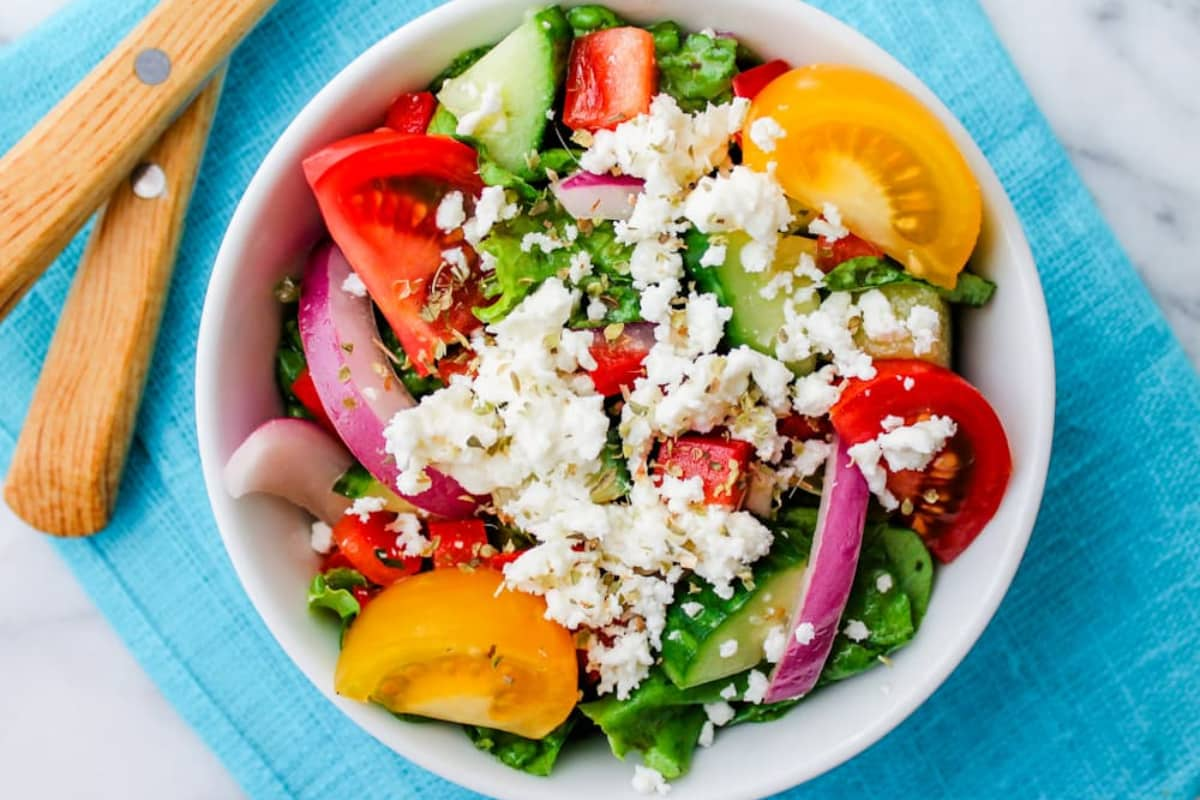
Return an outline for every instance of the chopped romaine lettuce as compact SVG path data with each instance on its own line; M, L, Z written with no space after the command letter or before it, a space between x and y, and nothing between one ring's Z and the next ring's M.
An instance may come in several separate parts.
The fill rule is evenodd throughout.
M507 766L539 776L549 776L561 750L578 718L573 714L563 724L541 739L530 739L511 733L483 727L464 725L464 730L478 749L491 753Z
M683 110L691 112L702 110L710 103L717 104L729 101L732 97L732 80L737 71L737 41L731 38L709 36L705 34L690 34L678 50L661 55L658 59L661 77L660 90L676 99Z
M308 589L308 605L310 609L324 609L336 614L345 626L361 611L360 604L350 590L356 587L367 586L368 582L365 577L355 570L348 568L337 568L315 576Z
M860 291L896 283L918 283L932 286L907 272L898 264L890 259L868 256L851 259L839 265L826 276L825 283L827 288L834 291ZM933 286L942 297L948 302L976 307L980 307L989 302L996 289L996 284L971 272L961 272L955 288L950 290Z
M683 35L680 26L672 21L663 21L646 27L654 38L656 55L660 59L666 55L677 52L680 48Z

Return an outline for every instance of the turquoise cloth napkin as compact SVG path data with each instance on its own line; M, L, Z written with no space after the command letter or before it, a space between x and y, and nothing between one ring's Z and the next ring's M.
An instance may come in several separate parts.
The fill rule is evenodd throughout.
M821 0L817 4L857 27L904 61L948 103L983 146L1019 210L1042 272L1055 335L1059 400L1053 464L1038 528L1012 590L979 644L940 690L895 732L857 759L787 796L814 798L1195 798L1200 791L1200 389L1194 373L1030 97L975 0ZM110 530L95 539L58 543L59 551L150 676L254 798L471 797L390 753L325 702L279 649L244 596L225 555L205 500L193 425L193 360L197 327L210 267L235 204L270 145L314 92L373 41L436 4L430 0L284 0L237 52L197 191L116 518ZM81 0L36 33L0 51L0 150L7 149L145 13L149 0ZM0 328L0 470L7 464L81 246L78 240Z

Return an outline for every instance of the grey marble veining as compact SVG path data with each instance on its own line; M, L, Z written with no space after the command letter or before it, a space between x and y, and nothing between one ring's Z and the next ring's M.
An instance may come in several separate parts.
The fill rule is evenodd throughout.
M1017 65L1127 251L1196 364L1200 359L1200 152L1200 0L981 0ZM0 605L0 686L0 764L4 764L1 795L56 798L169 797L195 800L238 797L238 790L226 772L158 694L43 538L23 526L0 506L0 586L5 586L5 603ZM0 0L0 43L16 37L68 0ZM130 769L130 753L137 753L137 769Z

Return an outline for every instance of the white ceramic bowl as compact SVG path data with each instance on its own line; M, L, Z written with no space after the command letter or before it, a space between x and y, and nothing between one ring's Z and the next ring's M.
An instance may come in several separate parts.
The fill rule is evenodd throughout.
M284 650L332 703L395 752L457 783L501 798L632 797L631 766L613 758L601 738L566 755L550 779L526 776L475 750L457 726L406 725L380 709L345 701L332 693L337 637L308 613L301 599L317 563L308 546L308 521L300 511L265 496L234 501L223 488L220 470L230 454L248 433L281 410L271 367L278 336L278 308L270 291L279 278L295 269L323 228L299 167L302 157L330 141L372 127L396 92L422 86L461 50L501 38L517 24L533 0L456 0L390 34L347 67L303 110L272 149L250 185L232 221L215 266L200 330L196 390L199 444L210 498L225 546L251 600ZM697 754L691 774L677 782L672 796L687 800L761 797L801 783L855 756L894 728L938 687L978 639L1006 591L1024 551L1040 503L1051 444L1054 404L1053 358L1047 313L1031 254L1010 201L978 148L951 114L917 78L873 43L828 15L795 0L613 0L608 4L634 20L676 19L690 29L731 30L759 53L800 64L825 61L855 64L891 78L913 91L947 123L983 186L986 226L976 267L1001 285L988 308L968 313L957 351L964 372L994 404L1010 436L1016 466L1005 501L986 531L959 560L939 572L929 611L917 638L887 666L823 690L780 721L723 731L714 747Z

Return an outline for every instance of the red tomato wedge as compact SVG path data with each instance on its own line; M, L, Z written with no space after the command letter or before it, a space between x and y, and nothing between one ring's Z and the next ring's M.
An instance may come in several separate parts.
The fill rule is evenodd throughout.
M654 326L643 323L624 325L619 335L610 340L605 329L596 329L594 337L594 342L589 351L596 362L596 368L588 372L598 393L606 397L619 395L624 387L631 387L637 379L645 374L644 361L654 343Z
M448 342L459 340L480 325L470 309L483 303L476 253L463 241L461 231L443 232L436 226L436 211L443 197L454 190L462 192L469 213L472 201L483 189L477 173L477 155L472 148L449 137L406 134L383 130L337 142L306 160L305 170L330 233L384 315L416 369L422 376L434 369ZM442 253L461 247L467 269L453 268Z
M792 414L777 421L777 432L782 435L798 441L805 441L815 439L823 439L832 432L832 427L826 417L815 417L796 414Z
M716 434L689 434L662 443L656 461L655 473L670 475L684 480L700 476L704 491L704 502L709 505L739 508L745 497L749 474L749 465L753 452L753 446L747 442L729 439Z
M389 109L385 124L387 128L400 133L425 134L435 110L436 100L433 94L429 92L402 93L393 102Z
M356 515L348 514L333 527L333 537L339 552L357 570L370 581L381 586L386 586L420 571L423 559L418 556L403 556L396 545L397 533L387 528L395 518L395 514L378 513L370 515L365 523Z
M740 73L733 78L732 86L735 96L752 99L764 89L773 80L791 69L789 63L778 58Z
M563 122L570 128L590 131L613 128L622 122L648 112L652 98L656 94L658 77L653 36L647 30L631 27L620 27L593 32L575 40L570 53L566 84Z
M480 561L482 548L488 545L485 524L481 519L473 519L438 521L430 522L428 526L428 536L434 543L433 563L436 569L476 564Z
M902 417L907 425L935 414L949 417L958 425L958 433L923 472L901 471L888 474L888 488L901 502L901 514L905 521L924 538L928 547L943 562L951 562L970 545L998 510L1013 469L1009 444L1000 420L986 399L966 380L948 369L926 362L914 360L876 360L877 376L869 381L852 381L830 414L836 431L851 446L875 438L881 431L881 420L890 415Z
M824 272L828 273L844 262L861 257L870 257L881 258L885 255L882 249L867 241L851 233L839 239L832 241L823 236L818 238L816 263L818 268Z
M289 389L292 393L319 424L328 431L336 435L336 431L324 407L321 402L311 375L307 367L298 376Z

